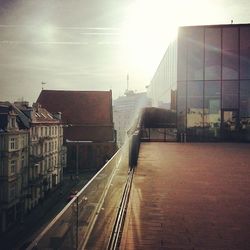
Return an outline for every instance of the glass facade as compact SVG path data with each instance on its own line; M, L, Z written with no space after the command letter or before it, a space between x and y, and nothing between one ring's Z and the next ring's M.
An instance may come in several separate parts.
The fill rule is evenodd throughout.
M250 24L239 24L235 25L221 25L180 27L176 41L177 47L176 59L171 59L172 64L176 65L177 105L176 109L177 119L177 128L179 133L185 133L187 141L250 141ZM168 82L163 79L160 86L156 80L150 84L161 93L165 95L166 90L172 89ZM161 70L159 67L155 75L160 75ZM169 55L168 49L164 57ZM169 59L165 59L169 65Z
M178 61L182 62L177 64L177 111L178 131L185 132L188 141L249 141L250 139L250 67L250 25L217 25L211 26L183 27L179 29L178 42ZM181 89L186 83L186 98ZM186 118L181 114L186 109ZM186 99L186 107L185 104L184 99Z

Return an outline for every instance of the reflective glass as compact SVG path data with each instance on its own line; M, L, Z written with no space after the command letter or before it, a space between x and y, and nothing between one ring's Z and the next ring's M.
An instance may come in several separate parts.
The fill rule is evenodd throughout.
M188 52L188 65L187 63L188 79L191 80L201 80L203 79L204 59L204 28L200 28L194 27L196 28L190 28L187 37L188 42L187 46Z
M182 132L184 132L186 127L186 82L178 82L177 93L177 122L178 130Z
M238 102L239 86L239 82L237 81L223 81L222 84L222 108L225 109L238 109Z
M240 32L240 78L243 79L250 79L250 27L241 27Z
M193 127L203 127L203 81L189 81L187 87L187 126L188 128Z
M221 29L217 28L206 28L205 33L205 79L208 80L219 80L221 77Z
M233 28L229 27L231 28L224 28L222 31L222 78L226 80L227 79L238 79L239 77L239 43L238 45L239 38L238 33L238 28L234 27Z
M221 93L221 85L220 81L205 81L204 92L204 122L205 135L210 141L214 138L218 138L220 134L221 111L220 99Z
M243 117L249 117L250 119L250 80L243 80L241 81L240 82L240 116Z
M178 52L177 69L177 80L180 81L186 80L187 68L187 45L186 34L185 29L180 28L179 30L178 39Z

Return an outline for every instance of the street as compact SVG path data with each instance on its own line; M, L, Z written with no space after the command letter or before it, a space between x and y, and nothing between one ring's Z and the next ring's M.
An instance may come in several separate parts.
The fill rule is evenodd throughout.
M2 250L19 249L25 249L36 237L56 215L60 212L67 203L68 197L72 190L79 190L90 180L94 173L86 173L81 175L80 175L78 180L71 179L71 175L65 175L64 179L62 184L48 194L45 199L41 202L28 214L24 218L24 222L22 223L18 222L14 227L0 236L0 244Z

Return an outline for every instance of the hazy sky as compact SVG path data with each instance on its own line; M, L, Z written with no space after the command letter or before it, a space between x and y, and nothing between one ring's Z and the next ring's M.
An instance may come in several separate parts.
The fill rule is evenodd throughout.
M175 35L177 26L185 25L218 24L230 23L231 19L236 23L250 23L250 0L176 0L172 1L166 0L120 0L0 0L0 100L7 100L11 101L23 99L32 102L36 100L41 90L41 82L46 82L45 89L86 90L107 90L112 89L114 99L123 94L126 88L126 77L129 72L129 87L134 90L145 91L145 86L148 85L170 41Z

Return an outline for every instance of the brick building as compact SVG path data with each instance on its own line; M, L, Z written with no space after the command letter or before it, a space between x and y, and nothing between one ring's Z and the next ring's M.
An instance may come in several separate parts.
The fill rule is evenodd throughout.
M109 159L114 153L116 149L116 145L112 112L112 91L69 91L47 90L43 90L36 101L52 113L61 112L64 132L64 142L67 147L67 169L78 174L78 171L98 170L103 166L107 159Z

